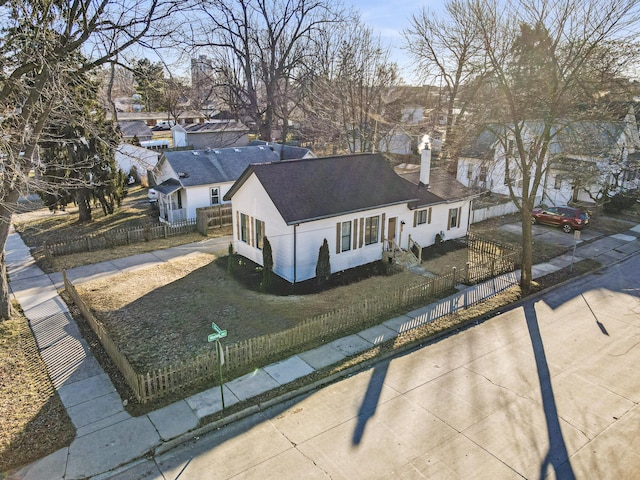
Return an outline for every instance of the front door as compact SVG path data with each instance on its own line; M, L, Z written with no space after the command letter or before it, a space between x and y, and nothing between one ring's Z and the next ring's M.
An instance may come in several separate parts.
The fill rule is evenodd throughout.
M396 238L396 225L397 217L393 217L388 219L388 229L387 236L389 243L389 247L393 249L393 243L391 242L395 242Z

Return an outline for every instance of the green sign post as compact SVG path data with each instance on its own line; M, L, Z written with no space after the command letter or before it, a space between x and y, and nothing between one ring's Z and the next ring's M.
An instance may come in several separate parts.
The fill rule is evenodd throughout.
M216 324L212 322L212 328L215 333L208 335L208 342L216 342L217 353L219 366L220 386L222 406L223 411L225 407L224 398L223 383L222 370L222 366L224 363L224 357L222 347L220 343L220 339L227 336L227 330L221 330Z

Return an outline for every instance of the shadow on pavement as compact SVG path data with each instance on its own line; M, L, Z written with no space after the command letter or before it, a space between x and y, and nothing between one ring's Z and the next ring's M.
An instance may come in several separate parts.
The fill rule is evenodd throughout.
M368 420L374 416L375 414L389 366L389 361L385 361L376 364L371 377L361 405L358 414L357 424L352 437L352 445L359 445L362 440Z
M525 317L534 353L536 364L549 440L549 449L540 468L539 479L547 478L549 466L553 467L557 478L570 479L575 479L565 442L562 433L547 360L535 310L535 303L527 302L524 306Z

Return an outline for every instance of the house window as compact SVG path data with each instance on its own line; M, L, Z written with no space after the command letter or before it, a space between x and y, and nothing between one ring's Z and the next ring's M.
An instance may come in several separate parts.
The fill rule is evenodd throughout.
M431 223L431 208L427 208L429 209L419 210L415 212L415 224L418 225Z
M488 170L486 166L481 166L480 169L479 175L479 179L481 182L485 182L487 177Z
M248 243L248 216L244 214L240 213L240 238L243 242Z
M561 175L557 175L555 176L554 185L554 189L558 190L559 189L562 187L562 177Z
M365 245L373 244L378 242L379 220L379 216L373 216L365 219L364 237L365 237Z
M219 188L217 187L211 189L211 205L216 205L220 203L220 201Z
M510 181L509 174L509 163L505 158L505 162L504 181L504 185L509 185Z
M454 209L449 209L449 215L448 230L454 228L460 227L461 208L452 208Z
M467 175L467 179L470 180L472 179L473 175L473 166L471 165L468 166Z
M256 219L255 222L255 247L261 250L263 249L264 239L265 225L263 221Z
M342 222L341 225L341 233L340 231L341 244L340 251L342 252L351 250L351 245L352 225L350 221L348 222Z

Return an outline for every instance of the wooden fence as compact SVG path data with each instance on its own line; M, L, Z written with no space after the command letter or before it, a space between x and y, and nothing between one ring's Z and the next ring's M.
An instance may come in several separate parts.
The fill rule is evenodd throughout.
M192 232L196 230L196 220L189 220L178 224L170 224L160 223L128 228L116 229L111 230L103 234L97 234L87 235L81 238L64 242L46 243L44 246L44 253L48 258L76 253L87 252L111 248L117 246L146 241L150 241L159 238L167 238L173 236Z
M196 221L197 229L202 235L206 236L209 229L232 225L232 209L231 204L221 204L213 206L197 208L196 211Z
M139 376L127 359L120 351L108 334L101 322L97 320L91 311L86 305L71 282L68 279L63 269L63 278L66 291L69 295L97 336L106 352L125 378L128 384L132 389L136 397L140 398L140 389Z
M450 291L460 282L476 281L491 272L495 275L513 270L518 252L511 252L504 256L493 258L486 264L470 266L463 272L454 271L450 274L427 279L422 283L397 289L380 296L362 299L347 307L307 319L291 329L245 340L224 346L225 368L232 371L245 371L262 366L288 352L311 346L320 338L329 341L349 331L364 327L390 314L420 304L426 304ZM76 304L98 336L108 354L121 371L139 402L144 403L162 397L202 381L216 379L218 374L218 364L217 349L179 363L142 374L136 372L109 337L102 325L94 316L64 274L65 287ZM455 312L444 308L435 318Z

